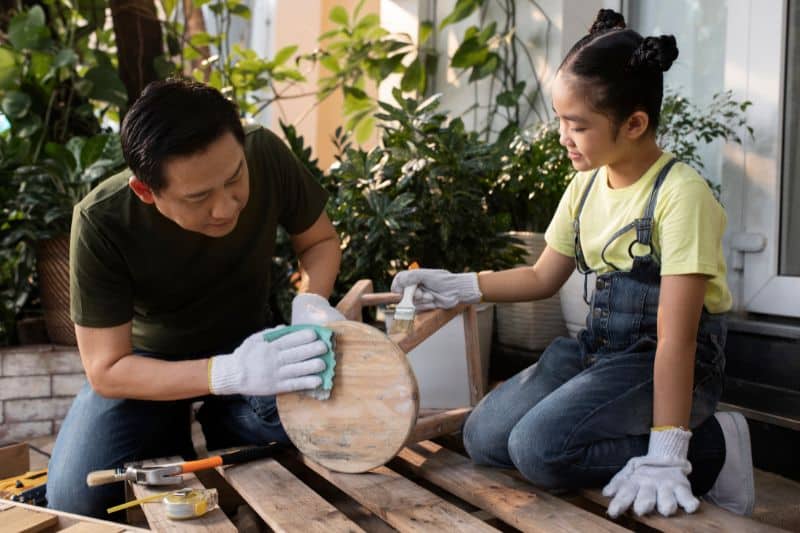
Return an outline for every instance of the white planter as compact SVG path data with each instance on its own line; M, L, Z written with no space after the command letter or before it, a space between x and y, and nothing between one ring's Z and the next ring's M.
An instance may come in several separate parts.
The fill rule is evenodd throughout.
M496 304L497 320L498 342L503 345L521 349L535 351L544 350L555 338L566 334L559 294L547 299L530 302ZM525 264L533 265L546 246L544 234L531 232L510 232L509 234L524 242L523 247L526 251Z
M420 408L453 408L471 405L471 401L466 353L466 345L463 315L458 315L406 355L415 374L420 389ZM488 390L488 372L493 325L493 304L479 304L477 308L480 354L482 363L484 390ZM388 332L393 318L393 310L384 310L384 319Z
M583 301L584 276L575 270L562 287L560 291L560 302L564 320L570 336L575 338L580 330L585 327L586 319L590 307ZM590 274L588 282L588 294L590 298L597 278L594 274Z

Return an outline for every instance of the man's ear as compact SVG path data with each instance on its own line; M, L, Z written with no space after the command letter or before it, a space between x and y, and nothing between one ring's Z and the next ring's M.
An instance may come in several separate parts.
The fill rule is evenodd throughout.
M150 187L135 176L131 176L129 179L129 186L141 201L147 204L154 204L154 194Z
M631 140L637 140L647 133L649 126L649 117L647 113L641 109L631 114L622 126L622 133Z
M131 176L128 180L128 185L136 196L138 196L140 200L147 204L151 204L156 201L153 198L153 190L144 182L135 176Z

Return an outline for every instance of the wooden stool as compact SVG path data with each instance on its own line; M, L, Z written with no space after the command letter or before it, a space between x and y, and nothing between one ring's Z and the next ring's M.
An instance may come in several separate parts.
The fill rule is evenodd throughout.
M392 293L373 294L371 280L360 280L354 286L336 307L349 320L326 325L334 331L336 359L334 383L330 399L319 401L302 392L278 395L277 403L281 421L291 440L303 454L321 465L334 471L352 473L364 472L383 465L394 457L404 445L428 439L458 430L471 409L471 405L428 414L419 419L419 392L414 374L405 355L458 315L464 314L471 401L474 406L484 393L476 314L472 306L460 305L448 310L439 309L417 314L412 332L389 336L373 327L360 323L363 306L398 303L400 295Z

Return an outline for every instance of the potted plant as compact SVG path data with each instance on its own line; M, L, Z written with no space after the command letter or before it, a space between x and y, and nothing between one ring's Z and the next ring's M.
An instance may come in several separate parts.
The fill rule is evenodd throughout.
M544 233L574 172L570 161L560 143L557 122L548 122L532 128L520 130L512 135L509 141L497 140L502 150L501 171L492 185L488 199L490 211L511 236L519 240L525 252L524 264L533 265L545 247ZM559 294L545 300L497 305L497 320L498 342L503 345L528 351L541 351L556 337L565 333Z
M14 302L8 313L17 313L29 300L39 281L41 301L51 342L74 344L74 331L69 317L68 240L73 205L99 181L124 166L118 136L101 128L103 113L125 104L127 96L108 55L97 49L88 50L88 37L93 27L89 24L78 29L79 12L70 12L63 17L49 13L49 20L41 6L37 5L13 15L8 25L7 39L0 47L0 111L10 125L0 135L0 171L4 186L0 235L4 253L3 286ZM92 101L104 101L110 105L98 111ZM89 30L76 40L77 29ZM51 5L47 9L56 10L61 6Z

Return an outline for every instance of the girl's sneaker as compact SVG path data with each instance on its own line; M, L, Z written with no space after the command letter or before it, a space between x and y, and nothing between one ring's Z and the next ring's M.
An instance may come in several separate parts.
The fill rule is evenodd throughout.
M715 416L722 430L725 443L726 457L722 468L711 490L705 495L705 499L719 506L739 515L752 515L755 497L753 471L749 430L746 419L738 412L716 412Z

